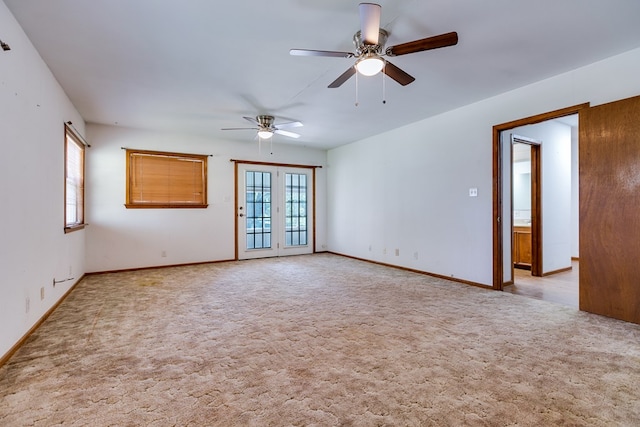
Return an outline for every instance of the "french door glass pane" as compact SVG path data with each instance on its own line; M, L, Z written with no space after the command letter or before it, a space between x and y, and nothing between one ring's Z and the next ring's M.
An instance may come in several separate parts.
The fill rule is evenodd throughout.
M307 174L285 173L285 246L302 246L307 245Z
M271 248L271 172L246 171L246 242L247 249L256 249Z

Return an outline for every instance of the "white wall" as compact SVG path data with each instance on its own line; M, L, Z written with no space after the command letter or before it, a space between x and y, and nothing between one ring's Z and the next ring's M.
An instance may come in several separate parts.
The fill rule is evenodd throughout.
M82 132L84 128L83 121L4 3L0 0L0 25L2 40L10 45L11 51L0 51L0 139L2 147L0 158L0 200L4 201L0 213L0 221L3 225L0 242L0 357L6 354L85 272L85 231L64 234L64 122L71 121ZM68 280L53 287L53 279ZM41 288L45 290L41 300Z
M571 239L572 235L571 212L572 189L571 136L571 126L554 121L548 121L540 123L521 127L508 131L520 136L527 137L541 142L541 199L542 221L542 270L543 274L571 267Z
M293 144L274 144L273 155L269 154L268 145L264 143L260 154L256 142L247 135L247 143L214 140L198 136L155 132L92 124L87 124L87 133L92 146L87 151L87 222L87 272L94 272L143 267L224 260L235 258L234 237L234 164L229 159L262 161L280 163L324 166L326 162L326 151L300 147ZM125 209L125 151L120 147L212 155L208 161L208 209ZM326 250L326 168L318 168L316 172L316 235L318 252ZM161 257L164 250L166 257Z
M555 77L382 134L332 150L328 154L328 194L330 203L328 217L329 249L336 252L467 280L487 285L492 285L492 126L586 102L595 105L640 94L640 48L631 51ZM470 198L467 191L472 187L478 187L478 197ZM395 256L395 248L399 249L399 256Z

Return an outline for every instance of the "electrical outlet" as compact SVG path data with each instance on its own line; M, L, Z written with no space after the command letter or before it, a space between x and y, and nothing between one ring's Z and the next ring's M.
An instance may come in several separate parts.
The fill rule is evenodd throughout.
M476 188L469 188L469 197L477 197L478 195L478 189Z
M395 256L399 256L399 250L397 247L395 250Z
M30 309L30 298L28 297L26 297L25 302L25 307L26 313L29 313Z
M43 287L41 287L40 292L40 296L41 300L44 300L45 296L45 288Z
M164 249L161 253L161 257L167 257L167 253Z
M417 260L418 260L419 256L419 253L418 252L414 252L414 259Z
M387 254L387 250L385 247L383 250L383 255L386 255Z

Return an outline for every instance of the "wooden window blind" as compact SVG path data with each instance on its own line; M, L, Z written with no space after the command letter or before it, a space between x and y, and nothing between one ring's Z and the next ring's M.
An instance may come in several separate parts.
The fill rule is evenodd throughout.
M172 153L152 151L126 150L127 167L127 190L125 207L130 208L207 208L207 156L203 155Z
M84 160L85 148L78 138L69 127L65 124L65 189L64 193L65 197L65 210L64 214L65 220L65 232L73 231L84 228Z

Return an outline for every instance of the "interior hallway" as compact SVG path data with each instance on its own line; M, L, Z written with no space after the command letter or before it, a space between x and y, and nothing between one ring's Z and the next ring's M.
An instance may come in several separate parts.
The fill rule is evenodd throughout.
M543 277L532 277L530 270L514 269L515 284L504 287L504 291L516 294L569 306L578 309L579 305L579 262L576 260L572 260L572 270Z

